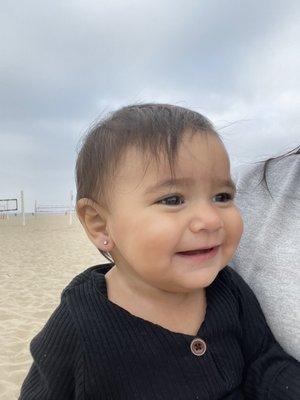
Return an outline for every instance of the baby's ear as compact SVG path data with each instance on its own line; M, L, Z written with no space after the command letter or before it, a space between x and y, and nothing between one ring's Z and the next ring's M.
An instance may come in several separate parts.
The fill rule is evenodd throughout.
M107 231L107 211L101 206L97 203L90 199L86 198L82 198L77 202L76 207L76 211L81 223L83 226L89 238L96 247L100 250L108 252L111 251L114 245Z

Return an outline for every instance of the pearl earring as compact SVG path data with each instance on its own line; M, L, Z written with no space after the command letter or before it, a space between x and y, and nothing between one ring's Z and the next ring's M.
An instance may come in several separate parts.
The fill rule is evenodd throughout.
M105 246L106 245L108 244L108 240L106 240L103 242Z

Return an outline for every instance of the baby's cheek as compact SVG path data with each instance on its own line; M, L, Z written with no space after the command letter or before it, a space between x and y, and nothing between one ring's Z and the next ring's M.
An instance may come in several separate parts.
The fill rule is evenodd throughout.
M236 206L234 206L231 210L231 214L228 220L229 228L230 232L230 236L232 236L233 240L239 242L240 239L243 231L243 220L241 214Z
M243 219L242 218L239 212L238 211L237 220L237 228L236 226L237 238L238 242L239 242L243 233L244 227Z
M137 239L140 245L140 249L143 249L144 253L144 257L153 257L157 259L164 259L170 255L168 254L173 253L176 242L176 236L178 228L161 219L154 220L145 222L143 227L138 230Z
M224 251L225 250L224 254L228 262L231 258L232 258L238 246L243 230L243 222L239 212L235 209L233 209L231 214L227 221L227 225L226 244Z

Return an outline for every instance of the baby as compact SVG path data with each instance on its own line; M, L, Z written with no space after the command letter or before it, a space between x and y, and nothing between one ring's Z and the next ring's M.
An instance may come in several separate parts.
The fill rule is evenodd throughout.
M22 387L20 399L83 400L137 399L152 400L214 400L221 399L284 400L300 398L299 363L283 351L270 332L258 303L251 290L238 274L227 265L236 250L242 233L243 225L239 212L234 203L235 187L231 179L228 155L220 138L210 122L202 115L181 107L163 104L141 104L122 108L93 127L86 137L77 160L77 213L88 237L110 263L90 268L75 278L63 292L60 304L40 333L32 340L31 349L34 362Z

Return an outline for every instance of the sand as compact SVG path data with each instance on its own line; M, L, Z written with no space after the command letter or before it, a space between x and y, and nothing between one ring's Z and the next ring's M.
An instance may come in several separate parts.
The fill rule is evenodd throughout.
M30 367L32 360L29 350L29 344L34 335L39 332L59 302L62 289L67 285L74 276L90 266L106 261L88 240L78 220L73 217L73 225L68 225L68 216L40 216L34 217L27 217L26 226L22 226L21 217L11 217L7 220L0 220L0 350L0 400L13 400L18 398L21 385Z

